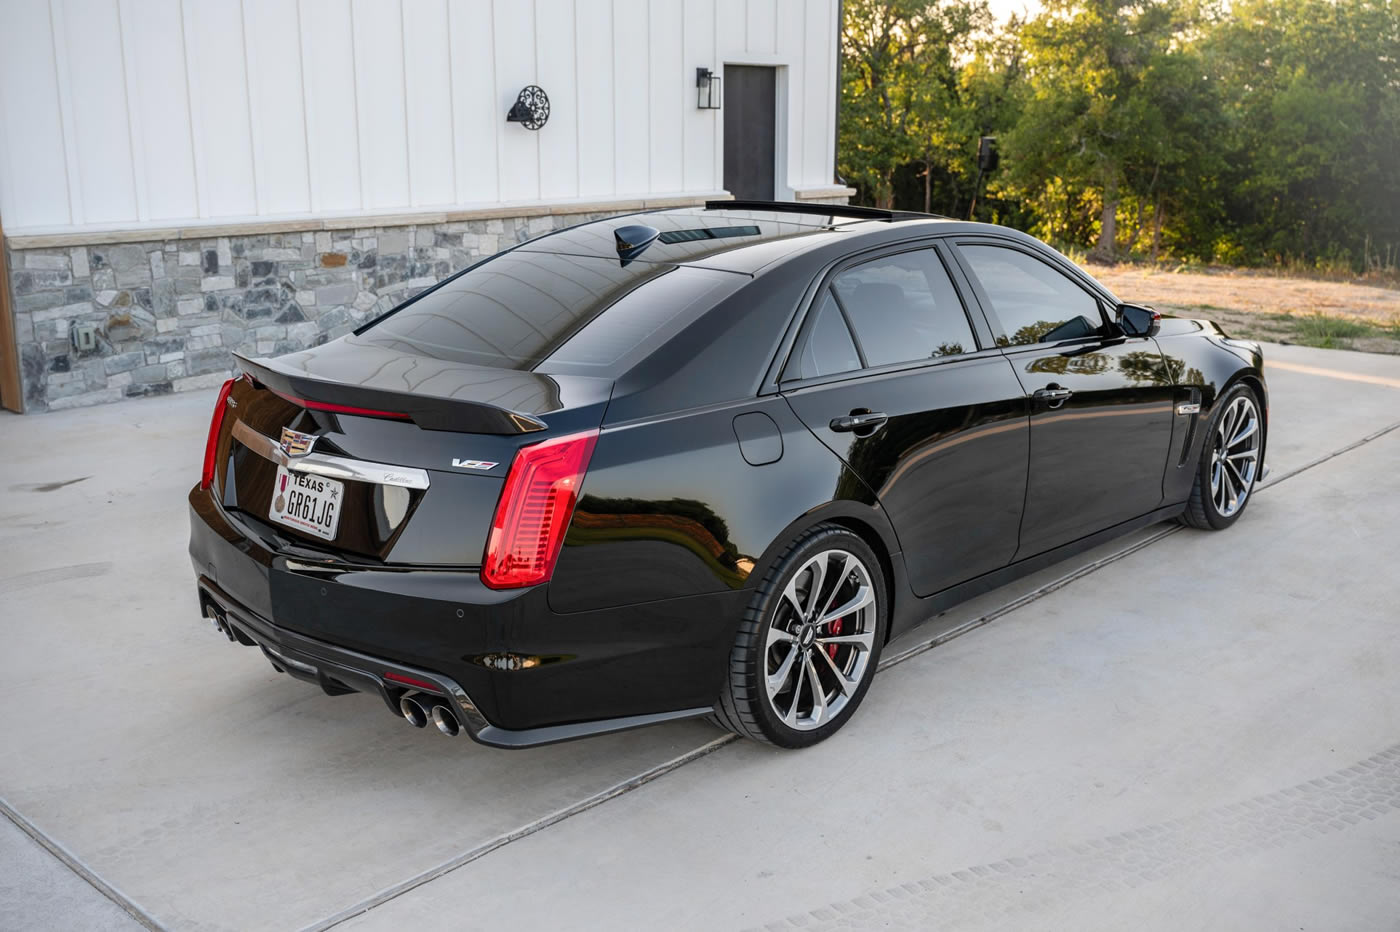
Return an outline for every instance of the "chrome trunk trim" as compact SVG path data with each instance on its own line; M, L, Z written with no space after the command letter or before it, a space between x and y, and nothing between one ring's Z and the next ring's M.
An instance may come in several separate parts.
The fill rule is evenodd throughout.
M239 420L234 423L232 436L257 455L290 470L340 480L346 480L423 490L429 487L430 481L427 471L419 468L396 466L327 455L313 452L301 457L290 457L281 448L278 442L257 432L245 422Z

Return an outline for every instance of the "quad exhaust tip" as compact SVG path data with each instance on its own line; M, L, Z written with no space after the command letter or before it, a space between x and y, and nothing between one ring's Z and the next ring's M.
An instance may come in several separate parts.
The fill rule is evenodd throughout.
M403 696L400 700L400 710L406 720L416 728L424 728L427 724L431 715L430 709L431 705L426 699L417 694L410 693Z
M400 710L405 720L417 728L424 728L430 720L440 733L449 737L457 737L461 732L461 725L447 704L438 698L419 693L408 693L401 698L399 704Z
M449 708L444 703L438 703L433 706L431 716L433 721L439 732L448 737L455 737L460 734L461 726Z
M214 628L225 636L231 641L237 641L233 628L222 609L215 605L210 605L206 611L207 616Z

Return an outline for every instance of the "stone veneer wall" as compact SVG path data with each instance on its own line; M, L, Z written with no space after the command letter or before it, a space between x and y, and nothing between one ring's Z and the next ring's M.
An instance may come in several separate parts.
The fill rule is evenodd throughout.
M173 238L68 246L27 246L42 237L26 237L7 245L17 341L26 413L55 410L220 385L232 371L234 351L253 356L280 355L332 340L475 260L552 230L621 212L620 210L327 230L314 230L189 238L185 230ZM82 323L96 326L97 347L79 352L73 330Z
M232 373L234 351L249 356L274 356L303 349L335 338L476 260L556 229L635 210L696 205L706 198L682 198L560 207L528 208L508 217L509 209L391 218L364 218L362 228L345 219L156 231L143 240L138 233L35 235L6 240L15 328L26 414L218 386ZM845 203L854 190L838 185L798 192L796 198L808 203ZM96 347L79 352L74 331L84 323L96 327Z

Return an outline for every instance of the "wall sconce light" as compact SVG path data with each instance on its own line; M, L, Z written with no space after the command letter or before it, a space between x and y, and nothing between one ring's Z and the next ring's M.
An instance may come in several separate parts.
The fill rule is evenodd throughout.
M507 115L507 121L521 123L527 130L538 130L546 124L550 111L549 99L543 89L535 85L530 85L522 89Z
M722 99L721 78L713 73L710 69L701 67L696 69L697 105L698 109L705 109L716 110L721 109Z

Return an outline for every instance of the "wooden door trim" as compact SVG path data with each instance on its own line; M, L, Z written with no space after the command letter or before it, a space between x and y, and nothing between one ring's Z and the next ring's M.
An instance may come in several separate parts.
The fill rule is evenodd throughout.
M23 413L23 394L20 376L20 363L15 330L3 226L0 222L0 405L12 411Z

